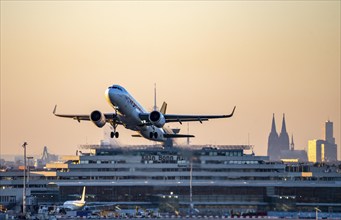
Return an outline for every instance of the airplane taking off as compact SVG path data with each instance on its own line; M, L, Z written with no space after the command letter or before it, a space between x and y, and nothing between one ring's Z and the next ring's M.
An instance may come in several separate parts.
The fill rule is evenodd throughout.
M85 192L86 188L84 185L83 190L82 196L80 200L68 201L64 202L63 207L64 209L71 210L79 210L83 209L83 206L84 208L86 202L85 201Z
M116 131L117 125L122 125L126 128L140 133L132 136L137 137L143 137L150 140L164 142L169 138L175 138L194 137L193 135L177 134L173 133L170 129L165 129L164 124L171 122L178 122L182 125L182 122L198 121L201 123L210 119L223 118L228 118L233 116L236 107L234 107L232 113L227 115L186 115L166 114L167 103L164 102L159 112L156 108L151 112L146 111L122 86L116 85L111 85L105 92L106 99L116 112L112 113L103 113L97 110L93 111L90 115L62 114L56 114L56 105L52 114L59 117L73 118L79 122L82 120L91 121L98 127L102 127L108 122L112 127L111 138L118 138L120 134Z

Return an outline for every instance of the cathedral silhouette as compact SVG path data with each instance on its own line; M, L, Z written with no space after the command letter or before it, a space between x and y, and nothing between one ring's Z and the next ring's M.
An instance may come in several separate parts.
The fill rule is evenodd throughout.
M281 131L279 136L276 130L275 117L273 113L272 125L268 140L268 150L267 154L268 154L270 160L275 161L277 161L281 159L281 153L285 151L288 151L290 146L289 141L289 136L286 129L285 116L285 114L283 114L282 126Z

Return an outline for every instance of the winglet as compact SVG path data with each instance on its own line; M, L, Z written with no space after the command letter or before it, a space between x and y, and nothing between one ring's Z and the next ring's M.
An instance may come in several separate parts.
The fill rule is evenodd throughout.
M228 117L232 117L235 111L236 107L235 105L232 112L232 113L228 115Z
M57 105L55 105L53 112L54 115L56 115L56 113Z

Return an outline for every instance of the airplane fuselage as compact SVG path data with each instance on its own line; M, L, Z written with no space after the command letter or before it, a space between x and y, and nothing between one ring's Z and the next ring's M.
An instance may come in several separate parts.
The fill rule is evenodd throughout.
M83 209L83 208L85 205L85 201L77 200L73 201L66 201L63 205L64 208L68 210L79 210Z
M124 88L117 85L113 85L106 90L105 96L109 104L115 109L116 109L119 114L117 116L126 128L131 130L136 131L140 134L145 138L150 140L163 142L167 140L164 136L165 132L163 128L159 128L153 125L149 125L144 121L140 119L139 114L144 113L148 113ZM157 135L154 134L157 133Z

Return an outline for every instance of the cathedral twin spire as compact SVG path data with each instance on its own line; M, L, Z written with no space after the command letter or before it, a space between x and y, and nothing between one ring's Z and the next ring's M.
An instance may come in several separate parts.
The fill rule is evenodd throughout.
M271 133L273 133L277 135L278 136L276 129L276 127L274 113L273 114L272 125L271 129Z
M287 133L286 128L285 118L285 114L283 114L282 126L281 133L282 134L283 134Z
M276 130L275 118L273 113L272 125L268 140L268 155L270 158L270 160L278 160L280 159L281 151L285 150L289 150L289 136L286 129L285 116L285 114L283 114L282 127L279 136Z

